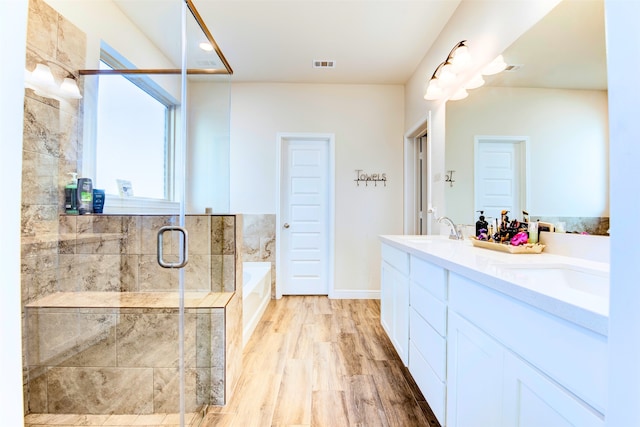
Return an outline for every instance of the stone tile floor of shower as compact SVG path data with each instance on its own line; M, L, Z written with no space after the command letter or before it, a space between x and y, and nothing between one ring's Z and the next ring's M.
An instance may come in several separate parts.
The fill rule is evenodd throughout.
M179 414L118 415L88 415L66 414L30 414L25 417L25 427L59 427L82 426L109 426L113 427L134 426L143 426L150 427L154 426L171 427L175 427L180 426L180 418ZM195 427L199 425L202 420L202 414L196 413L187 413L185 416L185 425L191 427Z

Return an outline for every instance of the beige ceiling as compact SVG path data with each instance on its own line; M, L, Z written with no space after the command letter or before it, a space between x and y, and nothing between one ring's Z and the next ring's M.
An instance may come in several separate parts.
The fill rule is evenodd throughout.
M459 4L460 0L283 0L192 0L234 70L233 81L374 84L405 84L414 72ZM537 25L526 33L503 54L509 64L522 65L517 72L501 74L488 79L488 84L533 87L606 88L603 0L564 0ZM179 33L174 0L115 0L120 8L179 66ZM313 69L313 60L333 60L337 66L332 69ZM189 56L197 62L208 62L197 49Z

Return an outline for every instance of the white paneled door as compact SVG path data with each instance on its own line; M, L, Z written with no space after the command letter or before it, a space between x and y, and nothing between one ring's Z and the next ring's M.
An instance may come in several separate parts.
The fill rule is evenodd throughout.
M297 295L327 295L329 290L329 193L329 140L325 138L286 138L282 140L281 154L280 227L280 265L281 271L279 284L282 294Z
M522 219L522 210L526 208L526 150L525 141L521 138L508 138L500 139L490 138L476 138L475 173L475 210L482 210L487 218L500 218L501 210L508 210L510 219Z

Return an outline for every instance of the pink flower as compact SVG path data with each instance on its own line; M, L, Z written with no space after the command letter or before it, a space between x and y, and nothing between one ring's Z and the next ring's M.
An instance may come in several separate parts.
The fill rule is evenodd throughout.
M528 234L525 232L518 232L511 240L511 245L516 246L522 245L527 243L528 241Z

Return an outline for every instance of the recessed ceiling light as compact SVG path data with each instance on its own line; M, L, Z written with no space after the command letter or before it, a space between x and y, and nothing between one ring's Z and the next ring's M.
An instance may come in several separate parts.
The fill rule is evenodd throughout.
M200 49L204 50L205 51L213 51L213 46L208 42L201 42L199 45Z

